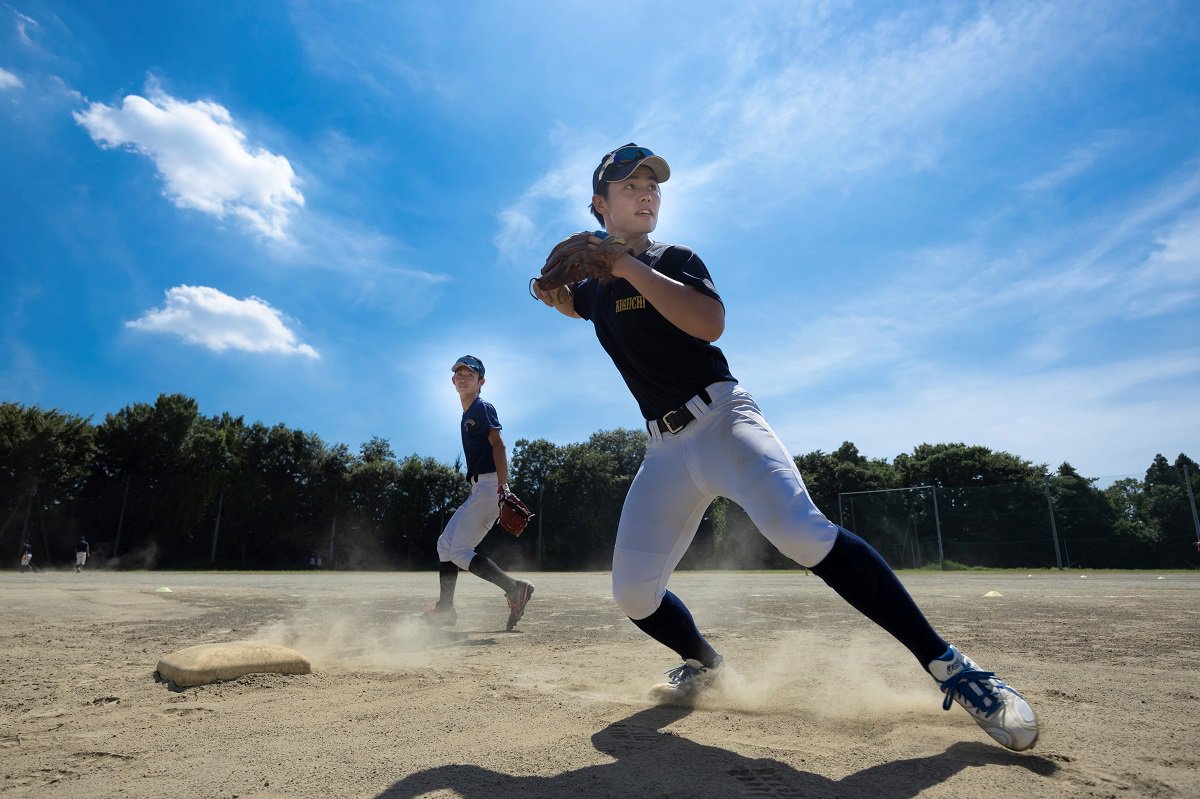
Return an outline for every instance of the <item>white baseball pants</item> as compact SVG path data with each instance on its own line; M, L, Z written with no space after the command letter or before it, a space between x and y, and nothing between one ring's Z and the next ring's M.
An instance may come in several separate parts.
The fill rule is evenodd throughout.
M453 562L462 569L467 570L476 554L475 548L489 532L498 517L498 480L496 472L478 476L466 501L456 509L438 540L437 545L439 560Z
M693 540L703 513L717 496L725 496L741 506L764 536L786 556L807 568L818 564L831 550L839 529L815 507L791 455L770 427L751 395L733 382L718 382L706 388L713 402L707 406L697 397L687 404L697 418L676 434L662 433L652 423L646 457L634 479L623 506L614 550L612 574L613 595L623 612L632 619L644 619L658 609L670 577Z

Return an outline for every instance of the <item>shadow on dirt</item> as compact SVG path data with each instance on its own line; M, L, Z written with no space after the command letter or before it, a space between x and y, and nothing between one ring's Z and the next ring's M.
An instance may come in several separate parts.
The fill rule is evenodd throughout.
M593 746L616 762L591 766L553 776L514 776L467 764L443 766L412 774L378 795L378 799L400 799L448 789L467 799L496 799L540 797L570 797L574 799L617 796L762 797L836 797L873 799L913 797L968 768L987 765L1021 768L1047 778L1056 774L1057 764L1037 756L1017 754L986 743L956 743L938 755L879 764L836 780L768 758L748 758L722 748L699 744L663 729L692 711L676 708L650 708L609 725L592 736Z

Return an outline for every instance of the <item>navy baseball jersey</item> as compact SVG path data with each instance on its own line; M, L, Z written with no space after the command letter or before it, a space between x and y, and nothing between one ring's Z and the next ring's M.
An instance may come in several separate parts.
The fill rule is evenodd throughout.
M636 400L645 419L655 419L679 407L708 385L717 382L734 380L723 352L711 343L685 333L667 320L626 280L616 279L605 285L588 278L574 288L574 310L583 318L593 322L598 340L610 356ZM663 275L690 286L720 302L706 266L697 254L683 246L654 243L638 259Z
M495 473L496 467L491 444L487 438L491 429L502 429L494 406L478 397L473 402L463 414L461 422L461 435L467 470L467 477L472 478L482 474Z

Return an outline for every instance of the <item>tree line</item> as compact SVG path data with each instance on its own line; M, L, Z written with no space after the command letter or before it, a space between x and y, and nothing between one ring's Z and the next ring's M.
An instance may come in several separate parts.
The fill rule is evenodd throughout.
M314 434L228 415L203 416L193 398L165 393L153 403L133 403L93 424L92 419L15 403L0 403L0 551L17 560L22 544L31 544L41 565L72 562L75 542L85 535L99 564L127 568L273 568L434 569L438 534L469 491L460 461L450 465L415 454L398 458L388 440L375 436L353 453L345 444L327 444ZM1173 463L1157 454L1141 479L1126 478L1102 489L1065 462L1055 471L1008 453L958 443L922 444L892 460L866 458L848 441L832 453L816 451L794 458L816 503L828 517L867 537L896 567L938 565L1121 568L1198 568L1193 496L1200 492L1200 467L1181 452ZM620 428L593 434L586 442L558 445L543 439L517 441L510 449L510 485L537 514L521 539L495 531L480 547L511 569L607 570L623 498L645 454L645 432ZM720 498L707 509L682 568L793 567L761 536L739 506Z

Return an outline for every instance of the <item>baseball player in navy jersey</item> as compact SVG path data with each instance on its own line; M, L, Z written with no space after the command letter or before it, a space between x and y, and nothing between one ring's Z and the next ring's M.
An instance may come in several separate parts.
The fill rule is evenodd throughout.
M460 427L468 478L472 488L467 499L453 514L437 542L439 561L439 599L426 617L430 622L453 626L458 618L453 604L458 572L464 568L504 590L509 609L506 629L511 631L523 615L535 587L527 581L513 579L488 558L474 551L498 519L498 500L507 486L508 460L496 409L479 396L485 382L485 368L480 358L465 354L452 365L452 383L459 396L463 410Z
M689 248L652 241L661 205L660 187L672 174L665 159L632 142L605 155L593 173L591 210L609 236L621 237L634 250L610 256L611 280L587 279L548 292L535 285L534 295L566 316L588 320L640 407L649 436L645 459L634 479L622 509L613 555L612 584L615 600L638 628L677 653L682 660L651 693L660 703L689 704L719 675L724 659L701 634L684 602L667 588L670 577L692 541L704 511L718 495L740 504L763 534L784 554L813 572L855 608L901 642L942 687L945 710L956 700L997 742L1018 751L1035 744L1039 729L1034 711L1019 693L980 667L937 634L883 558L864 540L828 520L813 504L795 462L767 422L752 396L735 380L723 352L713 344L725 329L725 309L704 261Z

